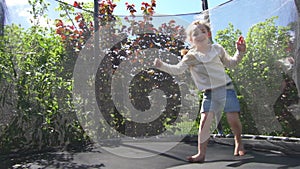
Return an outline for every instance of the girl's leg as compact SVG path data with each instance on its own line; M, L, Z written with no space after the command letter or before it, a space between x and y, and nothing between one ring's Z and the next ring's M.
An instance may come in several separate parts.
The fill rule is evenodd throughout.
M204 162L205 158L206 150L207 146L210 136L210 127L213 120L213 113L204 112L206 113L201 113L200 126L199 125L198 142L198 153L192 156L187 157L188 161L193 162Z
M242 156L246 153L245 152L242 142L241 134L242 132L242 126L240 121L239 114L238 112L229 112L231 113L226 113L227 120L229 124L234 135L235 144L234 155L237 156L239 155Z

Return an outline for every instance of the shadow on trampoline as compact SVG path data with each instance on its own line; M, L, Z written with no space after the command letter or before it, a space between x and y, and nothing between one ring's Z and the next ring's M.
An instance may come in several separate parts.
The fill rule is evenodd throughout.
M300 161L296 161L298 160L296 158L292 160L286 160L290 157L277 156L279 155L271 154L266 155L264 154L259 154L255 152L251 152L251 155L253 155L253 157L245 159L243 159L234 163L228 165L228 167L232 167L239 168L244 165L252 165L259 164L267 166L268 165L275 165L279 166L276 168L280 169L295 168L300 168Z
M33 169L49 168L53 168L74 169L81 169L100 168L105 167L104 163L88 165L90 164L80 164L75 161L73 161L74 154L76 154L77 153L61 152L42 152L44 153L30 154L19 156L20 155L15 155L12 157L8 157L2 158L0 157L0 169L28 169L35 168Z
M250 143L246 141L247 145L246 147L247 153L245 156L233 156L233 146L228 144L218 143L214 140L209 141L205 163L190 163L186 160L186 156L193 154L197 152L197 141L191 141L189 142L185 141L179 142L172 148L165 152L159 151L164 147L170 145L173 141L158 140L155 142L147 140L138 142L128 141L123 141L117 142L112 145L108 145L94 146L82 151L60 151L33 153L29 153L25 155L13 155L2 157L0 157L0 168L2 169L13 168L11 169L22 168L34 169L41 168L46 169L50 168L79 169L101 169L103 168L112 169L181 169L206 168L204 169L233 168L245 169L250 168L257 168L261 169L266 168L278 168L282 169L293 168L300 168L300 161L298 156L285 155L285 154L273 151L262 151L257 149L257 146L250 145ZM143 158L131 158L133 154ZM223 138L228 142L229 139Z

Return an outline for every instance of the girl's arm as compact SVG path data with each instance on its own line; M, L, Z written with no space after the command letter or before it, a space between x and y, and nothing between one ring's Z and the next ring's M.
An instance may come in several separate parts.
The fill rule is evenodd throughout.
M238 51L236 51L236 53L232 56L229 55L223 47L221 47L221 60L226 67L231 68L235 67L242 59L244 55L245 54Z
M224 65L227 67L231 68L236 66L242 59L246 51L246 45L244 40L242 36L241 36L236 43L236 48L237 50L233 57L229 56L225 49L221 46L220 45L221 51L221 59Z
M191 64L194 57L191 55L185 55L180 62L175 65L172 65L164 62L157 58L155 59L154 64L157 68L168 73L172 75L178 75L184 73L184 72Z

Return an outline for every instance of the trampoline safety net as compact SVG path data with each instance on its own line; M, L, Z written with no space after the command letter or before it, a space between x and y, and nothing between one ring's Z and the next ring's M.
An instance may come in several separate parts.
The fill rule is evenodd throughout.
M233 81L241 106L240 116L242 121L244 138L250 140L260 140L263 146L267 145L281 151L299 153L300 121L300 88L299 17L295 0L233 0L199 13L171 15L153 14L148 9L148 14L140 16L117 16L101 12L101 4L97 21L93 21L93 13L78 8L80 4L69 6L61 1L56 1L60 8L76 12L66 14L73 22L65 22L60 18L51 18L56 24L45 37L35 26L25 30L15 25L6 25L1 40L1 57L0 64L2 69L0 83L1 87L0 102L0 129L1 141L0 148L4 152L15 151L32 147L40 149L50 146L60 146L72 143L76 144L90 141L101 144L108 140L127 140L163 138L178 142L191 136L198 136L199 110L202 98L201 92L196 87L189 71L179 75L171 75L154 67L153 62L156 57L170 64L177 64L182 58L180 51L192 47L186 42L185 29L193 20L204 20L211 25L213 43L222 45L231 56L236 52L235 43L239 36L244 36L247 46L247 51L241 62L235 68L225 69ZM222 113L211 128L211 133L221 137L214 137L215 141L231 144L231 131ZM34 38L27 38L30 34Z

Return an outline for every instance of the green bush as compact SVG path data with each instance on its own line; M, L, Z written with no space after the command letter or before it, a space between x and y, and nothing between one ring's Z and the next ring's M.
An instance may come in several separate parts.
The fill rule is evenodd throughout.
M274 108L274 104L280 104L275 101L281 96L280 86L283 80L282 74L284 73L283 69L280 66L278 60L292 56L292 52L288 49L290 42L291 36L288 32L292 31L290 26L278 26L274 24L277 17L272 17L263 22L258 23L250 28L245 39L247 44L247 52L242 61L237 67L227 71L233 79L235 86L237 89L242 108L241 117L244 133L255 134L285 135L287 129L287 124L282 123L282 120L278 122L279 117L284 115L279 113L275 115L276 111L281 111ZM229 54L233 55L235 51L235 41L241 34L241 30L234 30L233 24L229 24L229 27L224 30L218 31L215 40L226 48Z

